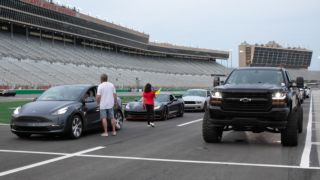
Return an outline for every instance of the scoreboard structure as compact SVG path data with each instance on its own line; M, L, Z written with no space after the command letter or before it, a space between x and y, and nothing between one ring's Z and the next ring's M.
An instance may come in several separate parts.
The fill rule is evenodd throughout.
M254 66L265 67L263 66L274 67L294 68L301 69L307 69L310 65L312 57L313 51L308 49L297 47L289 47L285 48L273 41L268 42L270 43L264 44L256 44L252 45L245 42L239 45L239 66L242 67Z

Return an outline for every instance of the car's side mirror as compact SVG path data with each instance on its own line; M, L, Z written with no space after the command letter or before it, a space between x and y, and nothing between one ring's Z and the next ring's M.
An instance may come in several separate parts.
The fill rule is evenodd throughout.
M33 98L32 102L33 100L33 102L37 101L38 97L34 97L36 98Z
M213 83L213 87L219 86L220 84L220 77L214 77Z
M304 86L304 78L302 77L297 77L296 82L297 89L298 88L303 88Z

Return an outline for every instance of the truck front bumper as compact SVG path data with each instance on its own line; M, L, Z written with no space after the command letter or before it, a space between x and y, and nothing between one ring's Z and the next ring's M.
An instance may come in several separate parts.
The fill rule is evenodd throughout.
M244 112L232 111L225 111L218 106L211 106L209 107L210 115L210 122L215 126L232 126L240 129L244 128L244 129L252 127L253 128L268 128L266 127L281 129L285 128L287 123L287 119L290 112L290 108L272 108L270 111L266 112L252 112L248 111Z

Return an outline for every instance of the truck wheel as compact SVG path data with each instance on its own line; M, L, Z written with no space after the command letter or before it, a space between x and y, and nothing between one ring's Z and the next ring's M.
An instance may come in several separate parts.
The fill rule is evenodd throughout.
M298 109L297 114L298 112L298 132L301 133L302 133L303 129L303 108L300 106Z
M289 115L286 128L285 129L281 131L281 142L283 146L297 146L298 144L298 117L296 112L292 111Z
M202 133L204 141L208 143L217 143L221 142L221 140L223 132L223 127L217 127L213 126L209 119L209 112L210 111L206 110L203 120L202 127Z

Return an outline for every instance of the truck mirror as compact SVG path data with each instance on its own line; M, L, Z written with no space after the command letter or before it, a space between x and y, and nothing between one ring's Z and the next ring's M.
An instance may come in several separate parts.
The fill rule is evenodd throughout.
M297 76L296 81L297 88L303 88L304 86L304 78L302 77L298 77Z
M219 86L220 84L220 77L214 77L213 83L213 87Z

